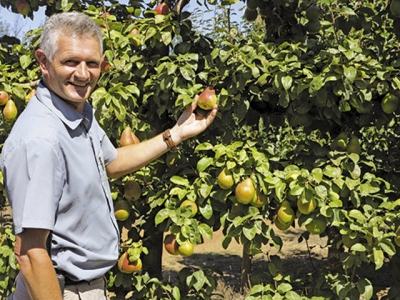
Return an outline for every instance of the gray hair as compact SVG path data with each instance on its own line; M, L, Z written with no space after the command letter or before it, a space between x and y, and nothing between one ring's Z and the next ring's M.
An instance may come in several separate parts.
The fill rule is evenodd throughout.
M87 38L93 38L98 40L100 45L101 55L103 52L102 33L100 27L88 16L79 12L62 12L54 15L47 19L44 26L40 41L40 47L43 51L46 57L51 61L52 61L57 50L57 43L60 36L65 35L72 37Z

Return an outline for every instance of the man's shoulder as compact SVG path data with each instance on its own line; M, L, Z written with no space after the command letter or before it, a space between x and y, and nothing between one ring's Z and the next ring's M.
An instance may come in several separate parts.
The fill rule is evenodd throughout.
M2 150L2 155L5 156L19 148L26 147L35 143L41 143L43 148L47 145L51 145L53 146L57 144L58 134L59 129L58 128L57 120L49 111L42 107L43 105L31 102L29 104L18 118L13 126L11 131L4 144Z
M33 97L29 103L21 114L16 121L12 129L11 134L13 134L13 131L20 130L28 134L38 134L37 130L41 130L45 129L49 127L55 127L60 122L57 122L58 119L55 114L39 101Z

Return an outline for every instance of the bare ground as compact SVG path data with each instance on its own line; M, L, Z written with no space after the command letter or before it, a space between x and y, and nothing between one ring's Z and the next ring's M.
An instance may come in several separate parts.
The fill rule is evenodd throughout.
M222 242L223 236L222 231L217 231L211 240L205 240L203 244L197 245L195 249L195 254L189 257L175 256L170 254L164 250L163 257L163 275L164 279L172 283L176 281L177 275L182 268L187 267L201 269L210 269L214 270L219 274L218 287L215 294L212 299L226 299L237 300L244 299L248 291L243 291L240 289L241 275L241 260L243 247L233 240L227 249L222 248ZM299 238L304 230L304 228L291 228L285 231L275 230L279 234L283 241L283 248L279 251L271 245L265 245L262 249L262 253L255 255L252 259L252 274L258 273L265 274L268 272L268 262L271 255L278 255L282 261L287 270L305 274L323 266L326 261L328 253L327 240L317 235L311 235L308 241L303 240L299 242ZM367 270L374 280L374 285L379 291L376 292L376 299L380 299L387 294L388 275L383 271L379 273L373 269Z

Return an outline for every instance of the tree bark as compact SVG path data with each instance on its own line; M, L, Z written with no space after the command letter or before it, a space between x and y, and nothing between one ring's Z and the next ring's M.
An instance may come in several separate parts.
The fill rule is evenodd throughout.
M143 238L143 244L149 251L148 255L144 255L142 258L143 264L143 270L148 272L151 277L155 277L161 280L162 278L162 264L163 242L163 232L156 230L145 230Z
M251 271L251 256L248 252L248 246L244 244L243 249L242 257L241 272L241 288L243 292L251 287L250 279Z
M344 250L343 246L338 248L334 246L328 248L328 267L332 270L342 271L342 265L340 261L340 256L344 251ZM332 226L327 228L327 233L330 245L336 245L342 238L341 234L337 228Z

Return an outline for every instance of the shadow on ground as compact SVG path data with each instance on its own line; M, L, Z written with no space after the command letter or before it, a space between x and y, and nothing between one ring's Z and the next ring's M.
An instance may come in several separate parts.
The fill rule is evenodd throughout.
M205 254L194 254L189 257L181 257L177 258L176 264L180 264L182 268L186 268L208 270L218 280L222 280L226 285L239 292L241 285L241 267L242 261L241 256L232 254L203 253ZM297 253L294 257L282 259L282 270L284 274L293 274L297 277L305 276L309 273L315 270L324 264L325 260L320 257L315 257ZM260 254L253 257L251 273L253 278L253 283L265 283L272 280L269 270L269 261L267 255ZM173 268L166 266L163 267L163 272L164 280L172 283L176 283L179 270L176 270L176 266Z
M225 295L212 299L227 299L226 292L230 294L229 299L243 299L245 294L241 288L241 256L232 254L205 253L203 254L194 254L190 257L178 257L176 263L181 265L182 268L186 268L208 270L221 286L217 289L217 293L222 291ZM320 271L327 266L327 262L326 258L315 255L310 255L301 251L293 251L293 256L281 258L283 274L292 274L298 281L291 284L300 289L305 288L307 284L313 284L306 281L310 280L310 274ZM387 294L388 288L392 283L394 274L392 269L386 267L381 269L375 270L374 266L368 265L358 269L357 275L366 278L372 282L376 296L372 299L389 299L382 297ZM269 270L269 261L267 256L263 254L254 257L252 261L252 266L253 284L273 282ZM176 284L178 280L178 274L179 270L172 269L165 265L163 271L164 280L172 284Z

